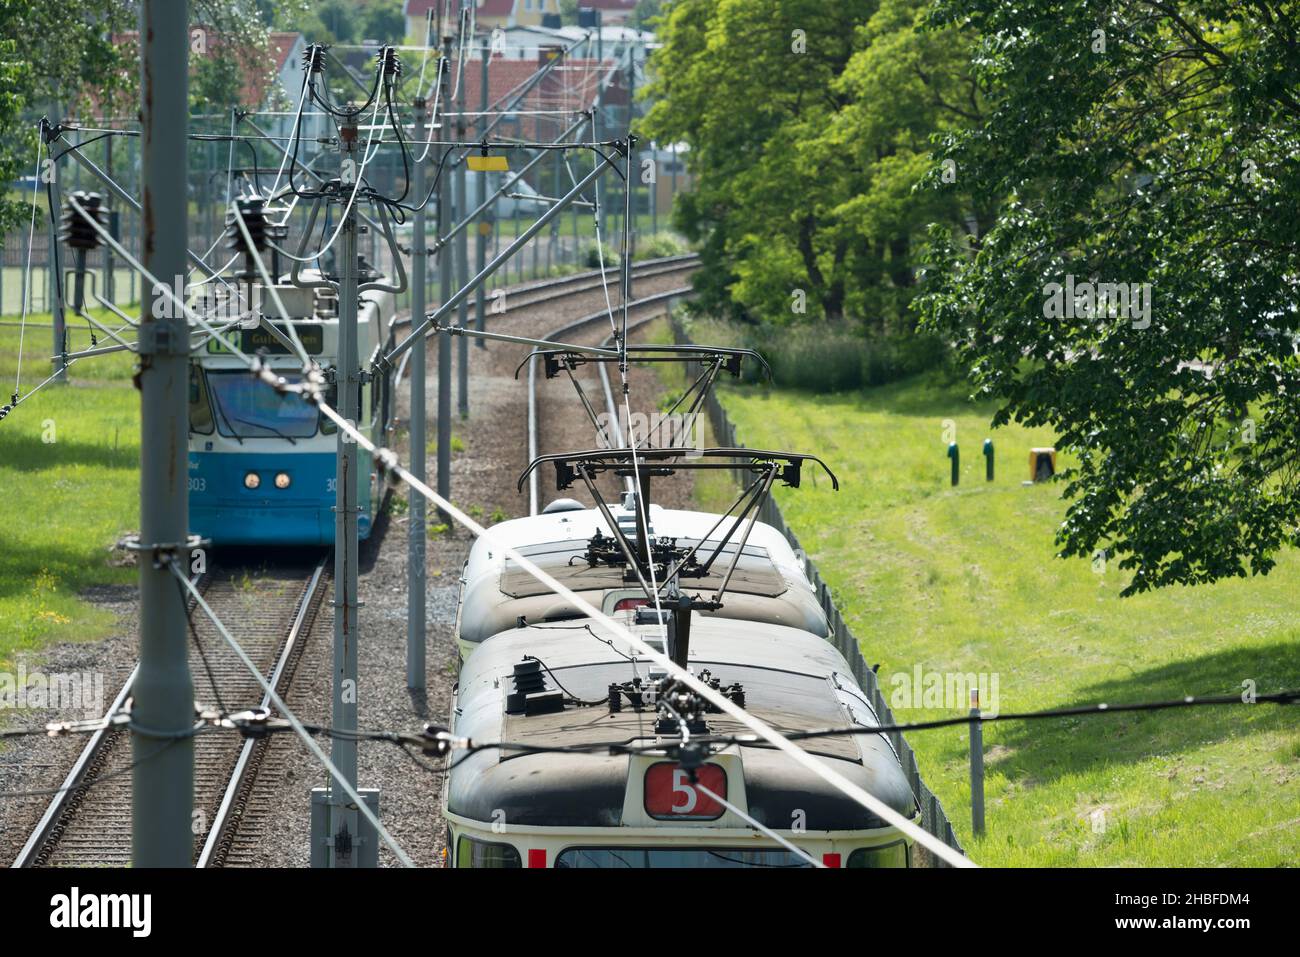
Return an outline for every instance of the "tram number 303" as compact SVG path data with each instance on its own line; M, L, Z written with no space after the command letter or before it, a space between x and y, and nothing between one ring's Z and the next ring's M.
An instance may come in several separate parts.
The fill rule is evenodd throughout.
M661 762L648 767L644 780L644 802L646 812L655 819L668 820L712 820L721 816L726 808L712 795L727 799L727 783L725 771L717 764L704 764L696 769L696 781L692 783L690 773L674 762Z

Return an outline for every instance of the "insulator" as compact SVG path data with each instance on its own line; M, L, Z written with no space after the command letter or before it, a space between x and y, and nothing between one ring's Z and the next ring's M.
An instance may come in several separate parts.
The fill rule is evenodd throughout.
M286 229L267 223L264 200L260 197L246 197L235 200L238 210L243 219L254 249L260 252L267 248L269 240L282 238ZM244 239L234 212L227 213L225 232L227 237L226 248L247 254L252 253Z
M401 75L402 69L400 58L395 48L388 45L379 50L376 56L378 68L384 77L388 79L393 79Z
M325 60L327 47L323 44L315 43L307 46L303 54L303 64L305 69L315 74L323 73L325 66Z
M97 223L104 225L104 211L101 207L102 199L99 194L77 191L70 196L61 219L61 237L71 248L88 251L97 248L100 243L99 234L85 217L73 207L73 199Z

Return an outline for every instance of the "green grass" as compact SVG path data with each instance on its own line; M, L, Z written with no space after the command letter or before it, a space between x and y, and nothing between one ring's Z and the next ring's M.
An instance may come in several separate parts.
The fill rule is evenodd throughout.
M24 266L0 266L0 314L7 319L17 320L21 316ZM29 310L48 310L49 306L47 297L48 269L43 265L33 267L31 275L32 286L29 292ZM132 285L132 270L121 265L119 259L119 268L115 268L115 301L121 306L129 300L132 289L138 294L140 287L138 277ZM95 292L107 298L104 288L104 269L92 267L90 271L94 278L87 283L87 301L91 303L90 293Z
M139 399L130 382L133 358L121 353L82 360L69 367L69 385L49 385L22 403L0 423L0 481L5 499L4 521L0 523L0 670L11 670L15 651L36 648L51 640L99 638L115 624L110 614L79 599L77 594L90 584L134 582L134 570L117 566L110 545L138 524ZM21 389L24 393L50 374L50 330L28 328L24 339ZM18 363L19 329L0 327L0 390L5 405L11 400ZM84 323L69 322L71 349L89 345ZM50 323L46 314L31 317L36 323Z
M899 689L890 679L921 665L925 672L998 675L1001 712L1093 703L1167 699L1189 694L1241 694L1243 681L1253 680L1261 693L1300 686L1299 556L1285 553L1271 576L1120 599L1126 575L1114 567L1056 558L1053 538L1064 511L1058 484L1024 487L1029 447L1054 444L1050 432L1011 426L992 434L998 453L997 481L985 484L981 452L993 407L969 403L965 386L928 375L862 393L814 396L753 388L725 389L722 397L742 441L751 446L808 451L822 456L842 480L839 494L811 467L801 489L776 492L784 514L828 582L888 695ZM919 732L911 736L924 776L939 795L973 859L993 866L1082 866L1285 865L1300 861L1300 724L1293 710L1259 705L985 726L987 835L975 840L970 831L968 740L964 729ZM950 487L944 420L954 425L962 453L960 486ZM922 720L956 713L942 708L897 708L899 720ZM700 505L716 507L729 491L714 484L696 486ZM1105 828L1095 832L1091 815L1104 813Z

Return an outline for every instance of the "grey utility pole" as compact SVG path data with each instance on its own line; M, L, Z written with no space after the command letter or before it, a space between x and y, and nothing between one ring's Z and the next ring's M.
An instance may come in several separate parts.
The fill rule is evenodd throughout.
M463 420L469 416L469 367L468 340L462 336L458 344L458 410ZM460 230L455 246L456 282L463 287L468 281L468 235L466 230ZM456 208L454 220L458 221L468 213L468 202L465 164L462 160L455 169L455 196ZM458 141L464 142L466 133L466 125L464 115L466 101L463 64L458 64L460 79L456 108L458 114L456 128ZM468 323L468 299L461 302L458 308L458 323L463 329Z
M636 42L629 43L627 127L629 151L628 160L628 174L624 184L627 195L625 199L624 248L623 254L628 260L635 256L637 212L636 185L641 175L638 150L636 152L632 129L635 117L634 104L636 84Z
M141 413L140 653L132 716L133 796L132 860L135 867L190 867L193 860L193 740L186 735L194 721L194 690L189 670L185 599L164 559L188 561L187 443L188 439L188 332L186 316L169 301L159 309L142 294L139 352ZM171 283L185 274L187 242L187 202L185 182L188 111L188 3L184 0L143 0L141 7L142 75L143 263L160 282Z
M104 250L104 279L103 284L104 298L116 304L115 266L112 249L106 246ZM119 232L116 226L116 217L113 209L112 194L105 196L104 207L107 224L114 239L120 240ZM113 142L116 137L108 136L105 140L105 172L112 177L113 165Z
M407 675L408 689L422 691L425 687L426 603L426 503L424 497L412 491L409 497ZM426 344L420 343L412 352L410 367L410 471L421 481L425 481L427 445L426 428ZM424 163L417 162L412 171L412 191L418 204L413 215L411 287L411 313L413 326L425 312L425 281L427 269ZM428 135L425 115L427 102L420 96L414 102L414 143L421 144Z
M438 338L437 453L437 493L445 499L450 499L452 345L448 333L441 333ZM440 282L440 305L444 305L451 299L453 292L452 258L455 248L450 244L444 244L438 251ZM444 165L438 183L438 236L443 236L451 225L449 195L451 179ZM440 103L449 103L449 68L442 71ZM449 35L443 37L443 56L449 65L453 38ZM413 330L419 324L413 319Z
M358 446L339 429L337 443L334 569L334 635L332 727L344 732L357 730L358 667L358 571L359 549L358 522ZM339 275L338 298L338 359L335 376L341 416L353 424L360 420L360 368L357 327L358 299L358 226L356 205L352 204L343 222L336 259ZM356 858L352 851L358 836L358 812L340 786L332 779L329 798L334 867L354 867ZM355 115L339 126L342 202L347 205L346 195L352 190L360 163ZM332 739L331 758L341 775L355 787L357 782L357 742L346 735Z
M47 258L49 265L49 286L52 296L51 306L53 333L52 372L57 383L67 383L66 359L67 347L66 322L64 296L61 292L62 281L58 222L62 205L60 186L57 174L57 165L53 160L54 139L50 127L42 125L43 132L50 131L51 135L47 137L47 148L50 154L50 179L47 197L50 206L49 217L49 242Z
M485 39L482 47L480 113L478 131L480 139L486 138L488 126L487 112L489 103L488 94L489 82L490 42ZM488 233L492 230L492 216L490 211L485 211L480 214L477 230L476 247L476 274L481 273L486 263ZM486 320L486 299L484 286L480 285L475 292L476 327L480 331L484 331ZM478 187L477 198L480 209L486 204L488 186L486 173L480 173L475 177ZM486 348L486 339L476 339L478 348Z

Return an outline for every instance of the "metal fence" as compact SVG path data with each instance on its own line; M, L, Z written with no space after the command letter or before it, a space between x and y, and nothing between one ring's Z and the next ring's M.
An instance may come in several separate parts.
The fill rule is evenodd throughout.
M775 499L768 495L760 506L758 519L777 529L803 559L806 571L831 627L830 640L850 664L852 674L866 693L880 723L888 726L897 722L880 686L875 672L862 656L859 643L840 612L830 588L821 575L816 565L802 548L796 534L787 524ZM938 797L927 785L920 775L915 752L900 732L889 732L888 736L897 754L921 811L921 827L963 854L952 825ZM714 390L709 392L704 405L715 441L723 447L745 448ZM922 866L948 866L931 857L924 849L917 849L918 861ZM682 345L691 341L678 322L673 321L674 339ZM738 470L735 476L737 483L743 483L743 477Z

